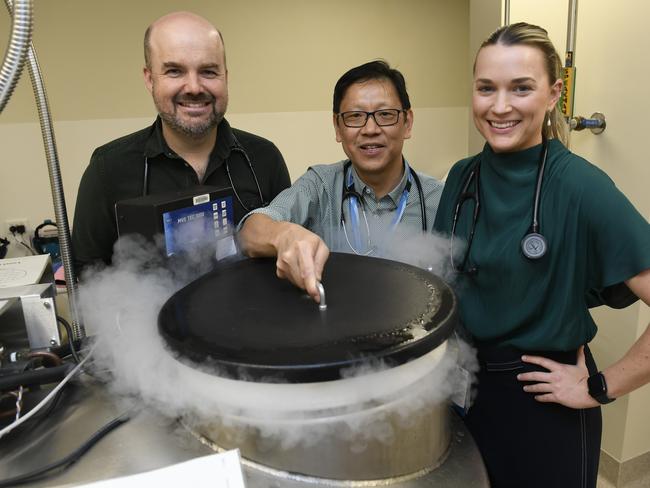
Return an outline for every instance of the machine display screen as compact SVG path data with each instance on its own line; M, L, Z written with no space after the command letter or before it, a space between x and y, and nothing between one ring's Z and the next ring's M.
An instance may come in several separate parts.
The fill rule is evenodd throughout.
M208 243L215 243L218 258L231 254L234 250L234 239L233 235L234 219L232 197L229 196L212 200L206 197L206 201L182 208L164 212L162 216L165 243L167 256L171 256L180 252L193 250Z

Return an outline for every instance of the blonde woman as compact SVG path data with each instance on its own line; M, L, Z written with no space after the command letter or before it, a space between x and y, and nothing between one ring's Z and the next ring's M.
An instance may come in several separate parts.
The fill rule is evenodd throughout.
M461 319L476 343L480 364L477 397L465 420L481 451L494 487L596 487L601 428L600 406L650 381L650 330L646 331L623 358L599 372L587 346L596 334L596 326L587 308L618 295L626 305L639 298L650 305L650 226L602 171L565 148L565 124L556 107L562 89L561 60L543 28L519 22L499 29L484 42L475 59L473 87L473 113L475 125L487 141L481 153L457 163L449 173L433 228L451 236L453 268L457 269Z

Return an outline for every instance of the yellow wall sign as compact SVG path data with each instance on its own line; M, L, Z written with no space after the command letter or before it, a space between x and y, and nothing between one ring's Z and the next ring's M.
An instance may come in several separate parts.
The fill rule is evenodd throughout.
M565 117L570 118L573 116L574 97L575 87L575 67L567 67L563 69L563 85L562 94L559 102L561 111Z

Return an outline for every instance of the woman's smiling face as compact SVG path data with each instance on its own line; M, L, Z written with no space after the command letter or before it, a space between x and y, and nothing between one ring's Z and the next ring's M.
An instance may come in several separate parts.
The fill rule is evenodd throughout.
M474 121L477 128L495 152L512 152L526 149L542 143L542 127L546 113L553 109L561 94L562 80L549 80L542 51L534 47L523 45L510 45L495 44L482 48L477 55L474 72L472 104Z

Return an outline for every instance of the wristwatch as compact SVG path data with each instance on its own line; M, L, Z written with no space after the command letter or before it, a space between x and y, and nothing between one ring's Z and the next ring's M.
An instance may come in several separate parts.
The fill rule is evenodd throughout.
M588 391L591 396L601 404L607 404L613 402L615 399L607 396L607 384L604 376L601 371L588 377L587 383L588 385Z

